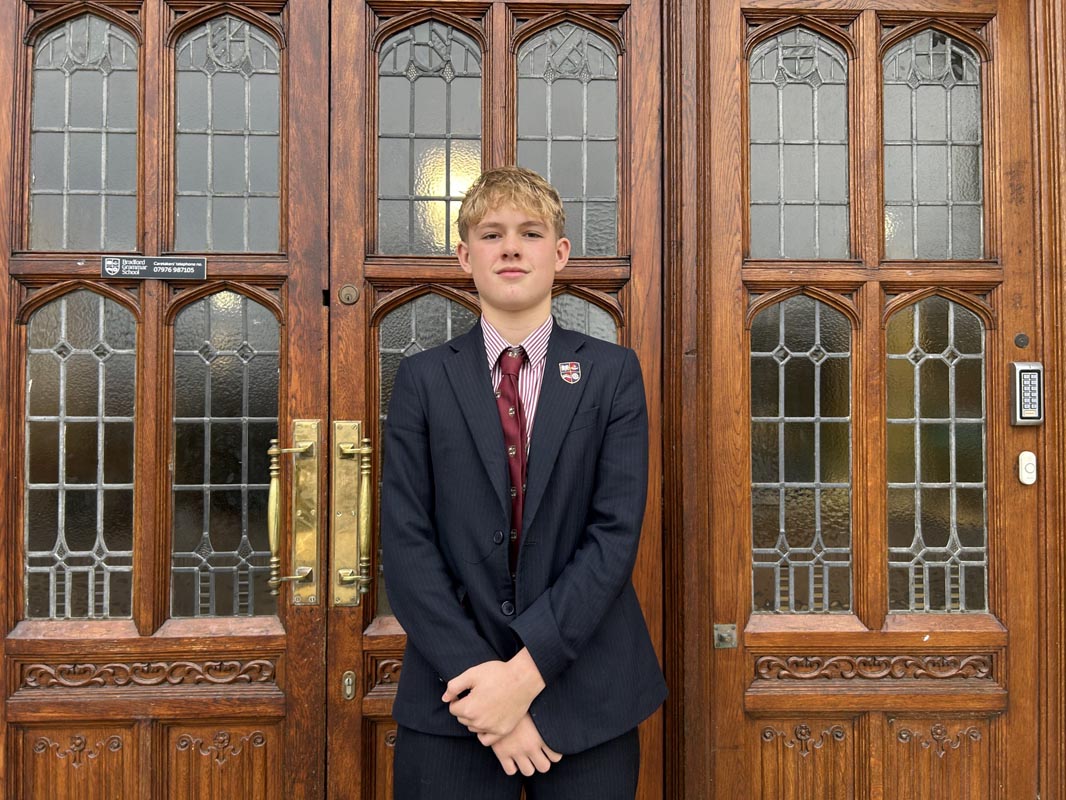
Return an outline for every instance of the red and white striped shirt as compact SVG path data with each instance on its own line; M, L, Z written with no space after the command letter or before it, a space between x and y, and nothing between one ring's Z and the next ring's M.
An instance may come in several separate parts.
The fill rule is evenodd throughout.
M525 350L526 360L519 369L518 380L519 395L526 422L527 449L530 443L535 414L544 375L549 338L553 327L553 318L550 314L543 324L528 335L519 345ZM499 360L502 353L513 347L483 316L481 321L488 364L491 371L493 390L498 391L502 376Z

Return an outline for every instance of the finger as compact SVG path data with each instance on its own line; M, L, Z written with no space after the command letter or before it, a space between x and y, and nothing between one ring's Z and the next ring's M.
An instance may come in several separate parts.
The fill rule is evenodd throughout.
M542 750L549 760L550 759L553 763L557 763L563 758L562 754L555 751L551 749L545 745L542 745Z
M532 762L529 757L525 755L521 755L516 760L519 769L524 776L528 777L533 775L536 770Z
M541 750L537 750L531 755L531 760L537 772L546 773L550 768L552 763Z
M442 697L442 702L450 702L456 699L462 692L472 688L473 682L468 675L469 670L448 681L445 693Z
M500 735L488 732L478 732L478 740L485 746L491 747L503 739L504 737Z
M518 768L513 759L508 757L501 757L499 760L504 771L509 776L513 776L518 772Z

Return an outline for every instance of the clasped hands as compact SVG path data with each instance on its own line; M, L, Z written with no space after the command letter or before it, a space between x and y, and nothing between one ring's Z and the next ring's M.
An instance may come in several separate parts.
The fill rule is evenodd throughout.
M477 735L482 744L492 748L505 772L511 776L520 771L528 777L536 772L546 772L563 757L545 744L528 711L530 704L545 686L543 679L527 649L523 648L511 661L489 661L474 666L452 679L441 701L448 703L450 712L462 724Z

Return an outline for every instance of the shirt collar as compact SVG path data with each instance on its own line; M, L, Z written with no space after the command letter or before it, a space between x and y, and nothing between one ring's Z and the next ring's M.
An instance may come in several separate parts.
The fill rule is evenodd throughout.
M534 365L546 358L548 344L554 321L553 316L549 315L544 322L528 335L519 345L525 350L528 363ZM512 348L509 342L482 316L481 321L487 359L490 369L494 367L503 351Z

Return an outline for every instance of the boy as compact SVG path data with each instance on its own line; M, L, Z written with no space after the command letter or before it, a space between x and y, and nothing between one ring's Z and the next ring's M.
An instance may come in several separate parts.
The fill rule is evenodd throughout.
M403 360L395 380L385 433L381 529L389 600L409 639L393 714L399 725L394 767L396 800L517 800L524 784L529 800L617 800L634 797L640 760L636 726L663 702L666 688L631 581L646 498L647 418L640 368L633 351L560 328L551 317L551 284L570 256L558 192L532 171L508 167L485 172L467 193L459 213L458 261L477 286L482 314L479 324L451 342Z

